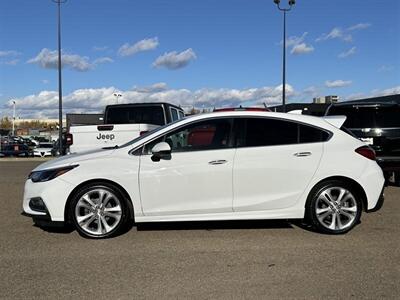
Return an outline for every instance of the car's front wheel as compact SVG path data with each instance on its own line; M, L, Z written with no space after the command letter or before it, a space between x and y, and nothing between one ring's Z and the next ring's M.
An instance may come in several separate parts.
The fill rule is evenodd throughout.
M340 181L332 180L323 183L314 188L309 197L306 209L306 211L308 218L316 229L321 232L333 234L341 234L349 231L360 221L362 207L361 206L361 199L357 192L352 186Z
M126 226L129 219L129 210L127 202L119 191L119 190L111 185L105 184L90 184L77 192L73 198L71 203L69 212L75 228L82 236L89 238L106 238L114 236L120 233Z

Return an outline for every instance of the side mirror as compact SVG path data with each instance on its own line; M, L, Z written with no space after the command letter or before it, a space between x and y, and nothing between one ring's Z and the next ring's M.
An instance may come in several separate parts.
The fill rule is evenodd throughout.
M159 161L162 159L170 159L171 157L171 148L169 144L165 142L158 142L152 149L152 160L155 161Z

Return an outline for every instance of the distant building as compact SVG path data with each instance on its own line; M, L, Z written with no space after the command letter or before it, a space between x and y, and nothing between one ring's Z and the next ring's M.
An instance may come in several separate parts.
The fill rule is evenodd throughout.
M336 95L330 95L326 96L318 97L313 98L313 103L318 104L328 104L335 103L339 101L339 97Z

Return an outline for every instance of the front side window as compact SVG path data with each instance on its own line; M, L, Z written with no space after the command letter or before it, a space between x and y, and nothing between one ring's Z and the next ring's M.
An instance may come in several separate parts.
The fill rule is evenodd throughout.
M231 119L211 119L190 124L165 135L147 144L144 149L144 154L151 154L151 150L157 142L165 141L171 146L172 152L185 152L190 151L211 150L229 148L230 146L231 123Z

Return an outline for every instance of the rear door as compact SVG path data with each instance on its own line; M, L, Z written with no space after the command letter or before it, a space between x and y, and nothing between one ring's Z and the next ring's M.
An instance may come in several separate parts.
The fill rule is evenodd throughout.
M234 211L250 211L280 209L289 207L294 205L302 194L316 171L323 153L323 140L329 139L329 133L310 126L280 119L262 118L253 118L241 119L236 128L241 128L241 135L236 142L238 146L235 157L233 176L233 184L234 188L233 203Z

